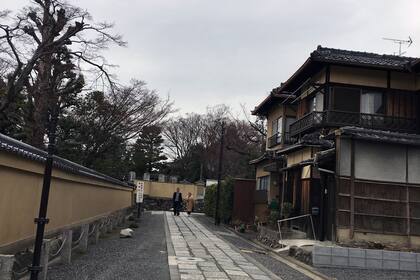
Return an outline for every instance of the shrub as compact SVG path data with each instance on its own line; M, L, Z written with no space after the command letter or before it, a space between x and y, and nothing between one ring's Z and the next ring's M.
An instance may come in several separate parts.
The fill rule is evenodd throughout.
M280 218L280 212L275 210L271 210L270 213L269 217L268 222L271 226L277 226L277 222Z
M214 217L215 211L215 203L216 189L216 185L212 185L207 187L206 188L204 200L204 211L206 215L210 217Z
M285 218L289 218L291 214L293 211L293 205L289 202L284 202L283 205L282 213L284 217Z
M232 218L233 198L233 179L228 178L221 183L219 211L221 220L225 223L230 223ZM217 187L218 185L212 185L208 187L207 186L204 201L204 211L207 216L214 217L215 213Z

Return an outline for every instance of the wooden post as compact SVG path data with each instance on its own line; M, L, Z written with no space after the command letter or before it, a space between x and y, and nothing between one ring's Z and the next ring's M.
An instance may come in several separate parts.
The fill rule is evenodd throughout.
M354 230L355 210L354 194L355 188L355 145L354 140L355 139L351 138L351 165L350 192L350 239L353 239L354 235Z
M120 213L119 219L118 222L119 226L123 226L124 224L124 218L123 213Z
M87 252L89 236L89 224L85 224L81 226L81 232L82 236L79 245L79 250L84 253L86 253Z
M48 269L49 256L51 245L51 239L44 239L42 246L41 255L40 264L42 268L39 275L39 279L41 280L45 280L47 279Z
M283 211L284 199L286 188L285 183L286 185L286 180L288 173L288 172L286 169L282 174L282 190L280 206L280 217L282 220L283 216Z
M109 218L108 223L106 225L106 231L107 233L111 233L113 229L112 220L113 219Z
M406 146L406 215L407 221L406 230L408 242L407 242L409 247L411 246L411 242L410 237L411 233L410 214L410 202L409 204L410 198L409 192L408 177L408 154L409 156L408 146Z
M94 233L94 244L97 244L99 241L100 234L101 232L100 233L99 223L97 223L95 224Z
M12 280L13 274L13 266L15 259L14 255L0 255L0 280Z
M61 259L62 263L66 264L70 264L71 263L72 245L73 231L71 230L65 230L63 233L63 240L64 242L61 254Z
M107 231L107 227L106 218L102 218L101 221L102 226L100 230L100 232L103 236L104 233L105 235Z

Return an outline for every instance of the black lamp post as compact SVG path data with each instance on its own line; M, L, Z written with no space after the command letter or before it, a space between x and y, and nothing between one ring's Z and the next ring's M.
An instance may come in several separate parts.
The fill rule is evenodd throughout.
M225 124L223 120L221 123L221 129L220 148L219 154L218 173L218 177L217 186L216 197L215 216L215 225L220 225L220 212L219 208L220 202L220 189L221 185L222 167L223 156L224 136L224 128Z
M30 275L30 280L38 280L38 275L42 268L40 265L40 261L45 229L45 225L50 221L46 216L47 213L49 196L54 157L56 130L58 115L57 111L53 111L51 115L49 133L48 152L45 165L43 183L39 212L38 217L34 220L37 225L33 256L32 266L29 267Z

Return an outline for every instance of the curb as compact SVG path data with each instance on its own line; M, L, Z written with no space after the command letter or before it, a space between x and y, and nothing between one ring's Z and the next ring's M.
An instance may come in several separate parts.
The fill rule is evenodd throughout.
M171 239L170 232L167 219L166 212L167 211L163 211L164 219L164 224L166 240L167 250L170 279L173 280L180 280L180 277L176 260L175 252L173 246Z

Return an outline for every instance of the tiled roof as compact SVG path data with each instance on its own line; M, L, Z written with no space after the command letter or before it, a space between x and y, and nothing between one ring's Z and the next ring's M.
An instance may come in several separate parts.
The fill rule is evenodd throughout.
M348 127L343 127L335 131L334 135L345 135L353 137L357 139L389 143L408 145L420 146L420 135L414 134L400 133L396 132L376 130L363 128L346 126Z
M371 53L330 48L325 48L319 45L316 50L311 53L311 59L316 60L348 64L360 65L376 67L395 68L397 69L406 70L410 69L412 63L414 63L418 58L400 56Z
M0 150L12 153L25 158L43 163L46 161L47 155L45 151L41 150L17 140L2 134L0 134ZM131 186L127 183L98 172L60 157L54 156L54 167L61 170L79 175L86 176L105 181L122 186L131 188Z
M269 95L253 110L253 114L257 115L266 110L274 99L274 93L278 96L282 95L286 92L290 95L297 87L301 85L303 81L307 80L308 76L313 75L318 69L319 65L326 63L349 65L374 68L380 68L388 70L411 71L420 71L420 58L407 57L401 56L381 54L330 48L319 46L312 52L310 56L300 68L290 77L278 87L273 89ZM294 100L291 98L286 98L289 100Z

